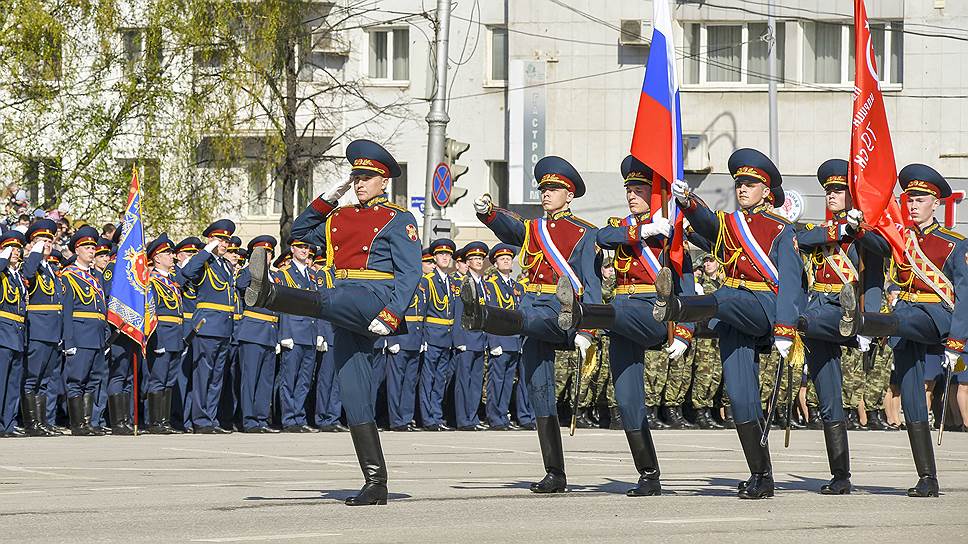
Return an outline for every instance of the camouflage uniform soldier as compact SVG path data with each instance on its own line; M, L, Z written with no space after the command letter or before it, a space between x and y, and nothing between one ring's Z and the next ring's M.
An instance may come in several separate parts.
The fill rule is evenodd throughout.
M666 420L673 429L694 429L695 425L686 420L682 412L682 406L691 382L692 372L691 362L686 356L675 360L669 360L667 364L668 370L668 375L663 396L663 412Z
M594 409L600 404L599 400L606 391L606 386L610 381L608 353L608 345L601 337L596 339L596 353L593 363L586 366L582 360L581 380L579 394L579 405L580 413L576 421L578 428L593 428L599 425ZM610 260L606 260L602 267L603 277L603 301L607 304L611 302L615 285L614 269ZM616 406L613 399L609 407Z
M776 371L780 361L779 353L774 347L769 354L760 356L761 366L760 379L761 389L761 400L765 413L769 408L770 396L773 390L776 376ZM791 385L788 379L788 373L783 371L781 377L777 400L780 407L785 406L788 396L791 392ZM782 428L786 426L786 410L778 408L774 417L775 424ZM795 405L802 381L802 376L795 375L792 387L793 401ZM795 418L791 422L791 428L800 429L804 427Z
M875 351L873 366L867 373L863 396L865 407L867 411L868 427L872 430L898 430L900 429L887 423L883 408L883 404L886 390L889 385L892 367L894 363L892 351L888 345L886 339L880 339L873 343L871 349ZM881 313L890 313L891 305L886 297L896 297L897 289L895 285L885 291L885 298L882 302Z
M645 356L644 376L645 384L645 396L647 404L647 409L651 429L663 429L670 427L658 417L659 411L658 406L668 378L669 362L667 354L663 351L647 350Z
M808 415L807 428L814 430L818 430L822 429L822 422L819 411L819 399L817 395L816 388L812 380L807 380L807 401Z
M858 413L858 407L863 397L865 376L863 366L863 358L861 352L853 348L844 348L842 357L844 406L847 413L847 430L868 430L867 426L860 424Z
M695 369L692 387L692 403L696 413L696 424L703 429L719 429L724 428L712 417L711 410L714 405L715 397L720 387L722 375L722 366L720 360L718 338L698 338L694 340L692 352ZM712 255L705 255L702 259L703 274L699 277L703 294L711 294L723 285L721 277L719 264Z

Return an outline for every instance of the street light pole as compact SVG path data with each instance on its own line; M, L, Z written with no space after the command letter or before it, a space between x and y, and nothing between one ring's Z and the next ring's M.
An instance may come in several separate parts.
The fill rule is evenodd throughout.
M436 81L430 111L426 118L429 127L428 134L427 165L424 208L423 233L423 243L426 247L430 242L432 220L441 218L441 210L433 205L433 177L436 165L443 161L446 135L446 128L449 118L446 109L446 102L449 32L451 5L450 0L437 0L436 56Z
M776 165L779 161L778 135L777 77L776 55L777 51L777 39L774 0L769 0L767 26L768 24L768 88L769 110L769 146L770 158Z

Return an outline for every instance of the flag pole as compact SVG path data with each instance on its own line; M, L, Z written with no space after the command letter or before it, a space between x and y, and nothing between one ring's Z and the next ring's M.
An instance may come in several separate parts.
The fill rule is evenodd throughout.
M133 419L134 435L138 437L139 421L139 387L138 358L137 351L133 350L131 354L131 360L133 367Z
M669 214L669 205L666 187L666 183L660 176L654 176L654 182L658 181L660 184L660 194L663 210L663 216L668 220L670 219ZM664 266L671 267L670 246L670 239L666 236L663 240L663 247L662 251L664 258ZM671 347L674 341L674 330L675 324L670 320L667 324L667 345Z

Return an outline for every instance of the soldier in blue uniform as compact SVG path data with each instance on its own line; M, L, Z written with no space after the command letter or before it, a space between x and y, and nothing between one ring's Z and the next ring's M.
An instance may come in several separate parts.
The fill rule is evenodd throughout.
M488 348L488 336L484 331L464 329L460 323L461 313L459 296L456 300L458 306L455 312L457 322L454 328L455 360L455 407L458 430L465 431L479 431L485 429L478 416L483 391L484 371L484 361ZM476 291L479 295L479 303L493 303L488 297L485 287L483 275L485 268L485 260L490 248L484 243L477 240L466 245L460 252L468 267L466 281L474 282Z
M234 310L233 315L234 326L229 345L229 351L226 357L226 365L223 374L223 384L217 416L220 428L233 429L238 425L241 430L241 409L238 401L240 393L239 345L238 326L242 318L243 305L237 289L233 295ZM233 284L237 282L238 275L242 267L244 248L241 247L242 241L238 236L232 236L224 257L231 266L233 277Z
M671 274L664 272L656 283L659 299L653 312L658 321L695 322L710 319L710 327L719 334L724 383L730 399L737 431L751 474L751 478L739 486L739 498L758 499L774 496L774 484L768 444L761 447L760 441L764 423L758 381L758 352L773 344L784 359L790 354L796 334L796 325L805 296L805 284L801 259L796 249L795 232L790 222L772 211L783 202L780 173L769 158L754 149L739 149L730 156L728 166L736 185L736 196L740 210L732 213L712 211L699 199L692 195L687 184L679 179L672 183L672 190L695 231L706 240L715 240L714 253L726 272L725 285L710 295L677 297L672 292Z
M596 263L595 226L573 215L569 208L572 200L585 194L585 184L572 165L560 157L548 156L538 161L533 172L539 188L546 217L524 221L513 213L493 206L488 195L481 196L473 203L479 219L493 231L502 242L521 247L520 262L529 279L519 309L511 310L482 304L474 281L465 282L460 292L463 303L462 323L465 328L502 336L520 334L525 337L522 354L530 398L537 416L538 437L546 474L542 480L531 485L531 491L537 493L559 493L565 491L567 485L556 404L554 370L555 350L577 348L583 361L595 331L564 331L557 325L561 306L555 295L559 279L565 277L573 284L583 303L600 304L602 300L600 270Z
M174 281L181 287L183 311L182 339L188 338L194 326L193 317L196 299L194 286L183 275L184 267L189 261L204 246L199 238L192 236L181 240L175 247L176 262L173 274ZM177 363L176 382L172 392L172 421L176 423L179 429L188 432L192 432L191 393L191 380L193 369L193 358L192 347L189 343L183 349L180 359Z
M968 326L968 238L941 226L933 216L941 201L951 195L950 186L942 175L928 165L912 164L903 168L898 175L899 182L908 197L907 209L913 225L904 230L906 262L900 263L892 258L889 269L891 281L900 287L897 304L891 313L861 311L856 291L846 286L841 293L841 304L844 312L839 331L846 336L856 333L868 337L890 337L889 343L894 353L894 368L901 385L901 401L911 448L920 481L906 492L912 497L937 497L940 492L928 418L928 410L923 387L926 356L932 347L944 345L944 366L951 369L964 353ZM852 220L857 228L865 219L858 213Z
M270 409L276 365L276 355L281 349L279 345L278 314L256 306L245 306L238 328L240 368L241 373L240 401L242 412L242 430L247 433L274 433L279 431L269 426ZM272 258L277 242L275 238L269 235L263 235L253 238L247 245L250 256L257 247L265 250L264 257L269 262ZM245 267L240 272L236 283L239 293L243 293L251 283L250 267Z
M570 282L559 279L557 295L562 308L559 324L564 330L579 329L607 329L610 335L609 352L610 371L614 381L615 395L635 467L640 476L636 487L627 491L627 496L652 496L661 494L660 473L656 451L650 432L645 399L644 364L645 349L660 349L669 338L668 324L654 320L652 315L656 302L656 283L663 274L671 275L671 268L662 268L667 241L672 235L672 224L657 210L650 210L653 170L630 155L623 160L621 168L630 215L624 218L611 217L607 226L599 228L596 239L600 248L614 251L614 268L617 276L613 302L609 305L587 304L578 301ZM670 360L680 359L690 346L694 328L690 322L674 325L672 341L664 350ZM681 276L671 277L674 292L686 295L695 295L691 261L686 256Z
M71 429L73 436L103 435L102 431L92 426L94 406L94 396L103 384L97 382L97 376L103 375L106 364L104 353L106 339L106 302L103 288L92 270L95 248L98 237L98 231L89 225L78 229L70 239L68 247L76 256L75 263L66 267L61 274L65 290L62 297L63 313L63 345L66 358L64 369Z
M0 239L0 327L0 437L18 437L26 434L14 428L18 403L22 410L22 419L25 430L31 430L32 435L45 436L46 432L39 432L36 398L21 398L21 381L24 363L24 348L26 341L26 316L27 294L24 279L19 271L23 247L27 238L17 230L8 230Z
M278 374L278 384L277 399L280 405L282 432L297 433L315 432L314 428L307 425L305 404L313 377L317 349L321 350L325 341L319 333L316 317L281 313L279 339L282 350ZM317 289L316 273L311 269L312 259L310 245L305 241L291 237L288 243L293 257L289 266L279 272L280 279L288 288L312 291Z
M147 404L146 432L153 434L174 434L178 432L170 425L172 392L177 382L177 375L180 370L182 352L184 348L183 315L183 299L181 288L173 279L175 246L165 232L147 244L146 254L152 265L150 283L156 306L157 326L149 341L146 357L148 372L144 378Z
M487 400L485 410L489 425L488 429L494 431L506 431L511 429L509 410L515 375L520 359L522 341L520 335L498 335L488 334L487 341L488 349ZM510 310L518 308L524 288L511 276L514 257L517 253L517 247L507 244L499 243L489 250L488 258L497 270L497 274L491 276L484 281L485 300L498 307Z
M389 425L390 431L401 432L410 432L422 430L414 424L415 404L419 366L424 344L424 322L427 299L427 293L421 281L414 293L413 298L406 312L407 332L388 340L387 353L387 394ZM422 272L425 276L433 272L434 266L433 255L428 248L421 253Z
M315 399L310 398L315 404L315 421L317 429L321 432L348 432L348 428L341 424L340 419L342 411L342 404L340 398L339 384L336 375L333 346L334 338L334 330L332 324L323 319L316 319L317 327L317 336L322 338L322 343L317 346L316 352L317 366ZM316 275L317 289L322 289L333 285L333 279L330 269L326 267L326 259L325 248L320 247L314 259L314 270Z
M231 220L221 219L208 226L202 234L208 239L207 245L188 261L180 273L192 287L196 298L192 321L192 327L204 318L206 322L199 330L192 343L193 366L192 381L192 424L196 434L226 434L232 431L218 426L216 420L230 341L234 326L235 300L235 283L234 272L225 257L235 226Z
M819 490L823 494L849 494L851 490L849 452L842 392L841 346L855 347L860 341L860 350L867 351L870 347L870 338L841 336L838 325L842 310L839 303L839 294L844 285L864 279L867 310L876 312L880 309L884 258L890 255L890 246L879 234L856 228L848 222L860 212L850 209L850 200L847 190L848 162L841 159L830 159L819 166L817 176L825 192L827 208L834 219L820 226L809 225L795 236L799 249L808 259L813 271L814 281L806 308L798 320L797 328L804 336L807 369L816 388L820 409L829 464L833 478ZM858 271L863 255L866 270L862 279Z
M62 308L61 297L63 285L59 275L48 261L52 251L53 239L57 226L51 219L42 219L31 224L26 233L29 251L21 271L27 287L27 324L28 336L26 348L26 361L22 387L21 402L34 402L36 418L31 425L24 421L25 432L30 436L51 436L59 433L49 423L53 421L48 411L54 412L60 388L51 378L59 373L62 355L59 345L62 337ZM54 398L48 406L48 398Z
M387 471L377 428L372 393L373 339L406 330L405 314L420 277L420 245L413 214L389 201L385 191L390 178L401 176L401 170L391 155L375 142L359 139L346 147L346 155L353 167L348 179L338 181L311 204L293 223L292 234L294 238L326 246L327 264L334 274L333 288L304 291L269 282L264 261L264 250L256 249L251 258L252 281L245 295L247 304L294 314L326 319L335 326L333 349L343 405L365 482L359 494L344 501L350 506L384 504L387 499ZM337 200L352 187L360 205L337 207Z
M453 430L444 423L443 402L446 390L453 373L454 327L457 295L459 286L447 272L453 265L453 255L457 247L451 239L441 238L431 242L430 249L434 257L435 270L423 276L419 285L426 295L426 300L424 319L424 340L425 348L423 362L419 371L419 396L421 417L424 431L448 431Z

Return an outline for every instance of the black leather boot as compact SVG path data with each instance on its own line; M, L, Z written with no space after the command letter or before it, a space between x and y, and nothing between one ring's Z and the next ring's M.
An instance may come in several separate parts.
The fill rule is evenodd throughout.
M147 406L147 412L146 425L143 431L150 434L171 434L162 424L164 409L164 391L150 392L146 394Z
M871 430L877 430L879 431L888 430L888 426L882 415L882 411L878 410L867 410L868 422L868 428Z
M915 466L919 476L919 480L915 487L908 489L907 493L909 497L938 497L940 492L937 474L930 429L928 422L907 422L907 430L914 460Z
M718 423L712 416L709 408L702 408L697 410L696 414L696 424L700 429L711 430L719 430L724 428L724 426Z
M316 290L306 290L293 288L272 282L268 276L269 267L266 261L266 248L254 248L249 261L249 269L251 277L251 282L244 295L246 304L295 315L314 317L319 317L321 310L319 294Z
M676 429L693 429L696 427L683 417L681 406L664 406L663 408L665 417L671 428Z
M592 412L592 408L583 408L576 419L576 428L588 429L597 428L598 424L594 421Z
M662 421L657 410L654 407L646 406L646 416L650 430L664 430L669 428L669 425Z
M808 415L807 428L813 430L819 430L823 428L823 422L820 416L819 409L808 405Z
M769 444L760 447L760 440L762 432L761 424L758 420L736 424L737 431L751 474L750 478L745 484L740 484L738 496L743 499L761 499L774 496L774 483L772 473L772 468L769 450Z
M664 267L660 272L656 280L657 300L653 310L653 318L660 322L670 321L681 322L698 322L707 320L715 316L718 309L718 303L714 295L705 295L678 297L673 294L674 283L671 269Z
M482 330L495 335L507 336L520 334L523 327L523 316L519 310L505 309L493 306L488 306L481 303L480 295L477 291L475 282L465 279L461 289L461 299L463 303L462 320L461 325L468 330Z
M46 420L47 416L47 396L44 394L35 394L36 408L36 414L38 426L43 429L52 436L62 436L64 433L58 429L48 424Z
M160 416L161 416L160 424L165 430L167 434L183 434L182 432L174 428L171 424L171 406L173 390L171 388L167 388L162 391L161 410Z
M847 414L846 418L848 430L853 430L866 431L870 429L867 426L860 423L859 419L859 415L857 409L851 408L847 410Z
M655 448L647 425L643 425L639 430L625 431L635 467L640 475L636 487L629 489L625 494L630 497L641 496L653 496L661 494L660 471Z
M83 402L83 425L90 429L92 434L95 436L104 436L105 432L99 428L97 428L92 425L93 407L94 403L92 394L86 393L82 396Z
M732 414L731 406L725 406L724 411L723 426L728 429L735 429L736 427L735 421Z
M84 395L68 398L68 411L72 436L96 436L95 431L90 425L90 418L86 415Z
M129 410L125 393L110 395L108 398L108 407L112 425L111 429L113 435L128 436L133 435L133 428L129 424Z
M23 428L26 436L35 437L47 437L53 435L40 425L37 409L37 395L25 393L21 395L21 408Z
M365 483L358 495L345 499L345 504L349 506L386 505L388 493L387 488L388 475L379 437L379 432L375 422L371 422L363 424L350 426L350 431L354 446L364 477Z
M870 337L886 337L893 336L897 331L899 323L897 317L890 313L864 312L860 306L856 283L848 283L842 289L839 297L842 310L842 317L838 327L842 336L851 337L858 334Z
M610 415L609 430L619 430L624 429L624 425L620 409L617 407L611 407L610 410Z
M557 416L537 417L536 420L539 442L546 474L541 481L531 484L530 489L533 493L562 493L566 491L567 482L565 473L563 451L561 440L559 420Z
M827 495L837 495L850 494L852 488L850 480L850 466L848 440L846 425L844 421L836 422L823 422L823 428L829 466L833 478L820 488L820 493Z
M558 317L558 327L566 331L576 329L609 329L613 327L615 319L615 308L609 304L587 304L579 301L572 284L568 278L563 277L558 280L556 288L556 296L561 306Z

